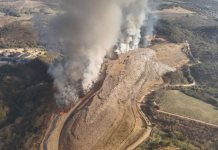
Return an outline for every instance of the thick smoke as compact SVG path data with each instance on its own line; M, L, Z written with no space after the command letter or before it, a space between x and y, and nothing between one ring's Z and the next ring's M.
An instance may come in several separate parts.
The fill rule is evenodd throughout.
M60 39L64 47L62 52L64 56L63 60L50 68L50 73L54 76L55 84L58 88L59 92L57 99L60 102L68 103L77 99L77 95L78 89L82 88L85 90L89 88L96 79L98 75L101 65L106 54L112 47L116 42L119 35L120 26L121 22L121 12L119 7L115 1L97 0L66 0L60 5L62 6L63 14L57 17L52 21L53 33L55 37L59 37L56 39Z
M59 61L50 67L49 72L54 78L54 82L59 92L55 95L59 104L63 104L65 105L78 99L78 89L88 90L97 79L101 65L107 52L111 51L116 44L117 47L116 52L121 53L137 48L141 38L141 28L147 15L147 0L64 0L59 3L61 9L61 13L55 17L48 25L49 36L45 36L47 43L45 43L50 50L53 50L58 47L61 51L63 58Z
M158 11L159 3L158 1L149 1L148 6L146 10L146 14L147 14L145 18L144 23L141 29L141 34L142 38L141 39L140 44L142 47L146 47L150 45L151 45L151 39L154 34L155 34L154 31L154 27L157 22L159 18L159 17L156 12L157 9Z
M123 9L123 20L121 30L122 31L121 34L119 41L117 45L117 49L116 52L119 53L124 53L130 51L128 50L132 50L137 49L141 38L141 28L147 15L148 5L148 1L146 0L135 0L128 6Z

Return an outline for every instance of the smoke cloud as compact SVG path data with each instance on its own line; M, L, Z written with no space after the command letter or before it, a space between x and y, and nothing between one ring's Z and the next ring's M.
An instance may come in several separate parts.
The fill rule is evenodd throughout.
M150 45L151 45L151 39L148 38L154 35L154 27L157 22L159 18L159 17L156 12L157 9L158 11L159 3L158 1L149 1L148 6L146 10L146 14L147 14L145 18L144 23L141 29L141 35L142 37L140 43L142 47L146 47Z
M138 48L141 37L141 28L147 15L148 5L147 0L61 0L59 4L61 12L52 19L47 26L46 33L42 34L44 39L44 44L53 52L56 48L60 49L63 56L64 57L50 67L49 72L54 78L54 83L59 92L56 95L57 102L60 104L66 105L77 100L79 89L88 90L98 77L99 71L104 60L105 55L112 50L115 45L117 46L116 53L123 53Z
M121 35L118 43L116 52L119 53L124 53L130 51L128 50L132 50L137 49L141 38L141 28L147 15L148 5L148 1L146 0L134 0L130 5L124 8L123 9L123 20L121 30Z

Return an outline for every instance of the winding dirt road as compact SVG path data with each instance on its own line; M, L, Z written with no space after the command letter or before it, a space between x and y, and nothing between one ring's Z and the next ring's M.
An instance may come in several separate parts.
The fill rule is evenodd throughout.
M62 114L56 114L51 117L51 121L43 139L43 140L40 145L40 150L58 150L59 146L59 141L62 129L69 118L73 116L74 114L88 103L90 99L90 97L93 97L96 92L97 91L93 89L95 89L99 90L100 85L101 87L102 81L100 81L95 85L97 86L90 91L82 98L76 102L74 106L66 113Z
M51 120L52 120L49 127L48 128L43 140L40 146L40 150L59 150L59 140L61 137L61 132L66 123L75 113L79 111L85 107L97 91L92 90L83 98L77 102L73 108L67 113L61 115L59 114L53 116ZM149 93L145 95L144 95L139 102L135 102L136 107L136 111L142 120L146 125L146 131L133 143L126 148L126 150L132 150L136 148L142 143L146 141L149 137L152 131L151 123L145 115L141 109L141 103L144 99ZM124 142L124 143L127 142L128 144L128 137Z
M152 131L152 125L148 118L147 118L140 108L141 108L140 105L141 104L137 104L138 113L140 114L142 119L146 124L147 128L146 129L146 133L145 131L141 137L139 137L139 139L130 145L128 147L126 150L133 150L138 147L138 146L144 142L149 138Z

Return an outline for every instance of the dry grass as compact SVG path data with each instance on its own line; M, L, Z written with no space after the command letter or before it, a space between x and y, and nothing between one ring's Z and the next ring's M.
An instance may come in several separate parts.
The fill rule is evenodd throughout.
M159 12L161 14L190 14L194 13L194 12L181 7L171 7L173 8L164 9Z
M166 91L160 103L161 103L161 109L164 111L187 117L188 117L199 120L209 123L218 125L218 117L217 119L218 114L218 110L216 110L213 106L202 101L186 95L183 93L179 91L173 90L168 90L170 91Z
M155 50L157 54L156 54L159 61L172 67L179 68L185 64L186 64L190 61L189 60L185 53L182 52L182 49L186 47L185 46L184 43L179 44L167 43L163 43L161 44L157 44L150 48L154 50Z

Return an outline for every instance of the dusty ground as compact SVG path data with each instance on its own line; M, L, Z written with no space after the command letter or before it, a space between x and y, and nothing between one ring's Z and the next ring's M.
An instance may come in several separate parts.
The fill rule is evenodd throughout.
M92 99L89 105L85 106L82 110L77 113L65 124L60 140L60 145L59 149L67 150L68 149L85 149L83 150L92 149L117 149L124 140L133 132L143 129L141 120L134 107L134 102L136 99L138 91L140 91L141 86L145 84L150 84L155 81L160 79L161 75L170 69L170 67L165 66L155 61L155 54L152 50L148 49L142 49L135 52L128 54L121 55L119 59L112 61L108 63L107 75L101 88Z
M189 62L186 55L184 55L183 51L180 50L185 49L186 49L185 43L178 44L168 43L163 43L161 44L157 44L151 47L153 49L156 51L157 55L156 55L158 60L170 66L174 66L176 68L182 67L180 66Z
M171 20L178 19L183 17L192 16L196 14L196 12L180 7L173 7L169 8L161 10L154 12L155 13L161 18L170 18Z
M169 58L170 59L174 57L164 57L160 58L157 50L157 58L154 51L150 49L140 49L127 54L123 54L116 60L111 60L107 62L106 77L101 88L96 92L87 97L82 103L77 104L78 106L66 114L61 115L56 123L52 124L53 128L49 134L50 138L46 139L41 145L41 149L51 149L53 150L58 149L57 145L59 145L59 150L77 149L81 150L94 149L132 149L145 140L149 136L151 128L148 127L149 121L146 121L146 116L142 116L140 112L138 102L143 101L143 97L159 86L162 82L161 75L168 71L173 70L173 67L180 67L178 66L174 66L178 61L180 65L184 65L188 60L184 53L181 53L181 47L183 46L173 45L179 50L175 50L181 58L174 59L171 61L176 61L169 66L159 62L159 58L163 62L167 63ZM176 53L172 53L173 56Z

